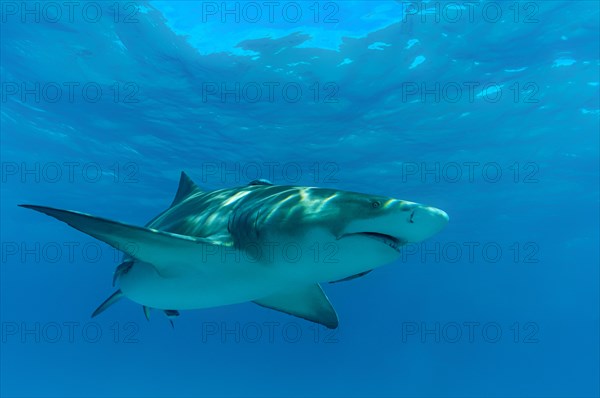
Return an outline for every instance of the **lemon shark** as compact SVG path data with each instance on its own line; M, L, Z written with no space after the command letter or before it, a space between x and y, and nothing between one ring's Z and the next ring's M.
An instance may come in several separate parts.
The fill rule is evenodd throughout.
M120 288L97 308L93 315L97 315L124 296L142 305L147 318L151 308L163 310L170 319L179 315L179 310L199 309L248 302L292 315L333 328L338 327L338 315L319 284L358 278L379 267L397 260L403 245L424 240L439 232L449 222L445 211L412 202L380 196L322 188L274 185L264 180L256 180L245 186L205 192L182 172L177 192L171 205L143 227L131 225L78 212L34 205L19 205L53 217L124 252L123 262L116 269L113 280Z

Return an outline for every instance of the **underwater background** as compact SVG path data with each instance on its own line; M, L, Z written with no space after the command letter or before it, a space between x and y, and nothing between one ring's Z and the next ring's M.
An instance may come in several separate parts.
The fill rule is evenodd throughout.
M597 1L450 2L352 1L324 2L1 2L1 292L0 396L441 396L599 396L599 386L599 6ZM89 314L112 292L111 277L121 257L114 249L55 220L16 206L22 202L76 210L141 226L171 203L182 169L206 190L238 186L260 177L278 184L317 186L390 196L435 206L449 213L451 223L439 234L421 244L406 247L400 260L353 281L323 286L340 317L340 328L333 330L249 303L182 313L172 328L164 315L155 310L148 323L139 305L125 299L92 320Z

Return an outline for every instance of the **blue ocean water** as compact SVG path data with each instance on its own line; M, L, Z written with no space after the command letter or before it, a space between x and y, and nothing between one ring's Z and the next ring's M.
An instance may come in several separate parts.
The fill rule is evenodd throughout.
M599 396L599 84L600 80L599 7L595 1L472 2L187 2L1 2L1 104L2 220L0 396L441 396ZM356 280L323 286L341 318L335 331L249 303L182 313L172 328L164 315L155 310L148 323L139 305L125 299L95 319L89 314L114 291L110 281L120 257L113 249L51 218L17 207L24 202L76 210L141 226L171 203L182 169L207 190L243 185L259 177L281 184L316 186L396 197L441 208L451 216L447 228L424 243L407 246L399 260Z

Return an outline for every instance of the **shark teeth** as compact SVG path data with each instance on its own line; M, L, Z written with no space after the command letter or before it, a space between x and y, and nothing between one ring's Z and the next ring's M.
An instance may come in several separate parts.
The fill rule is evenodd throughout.
M400 247L406 244L406 242L400 239L393 236L374 232L360 232L356 233L352 233L346 234L339 238L351 236L356 236L358 235L367 237L381 242L385 244L393 249L398 252L400 252Z

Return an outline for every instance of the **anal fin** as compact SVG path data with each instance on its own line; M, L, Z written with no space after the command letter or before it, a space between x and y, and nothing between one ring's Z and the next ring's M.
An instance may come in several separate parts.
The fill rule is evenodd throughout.
M172 328L174 328L174 326L173 319L179 316L180 315L179 311L175 310L164 310L164 312L168 319Z

